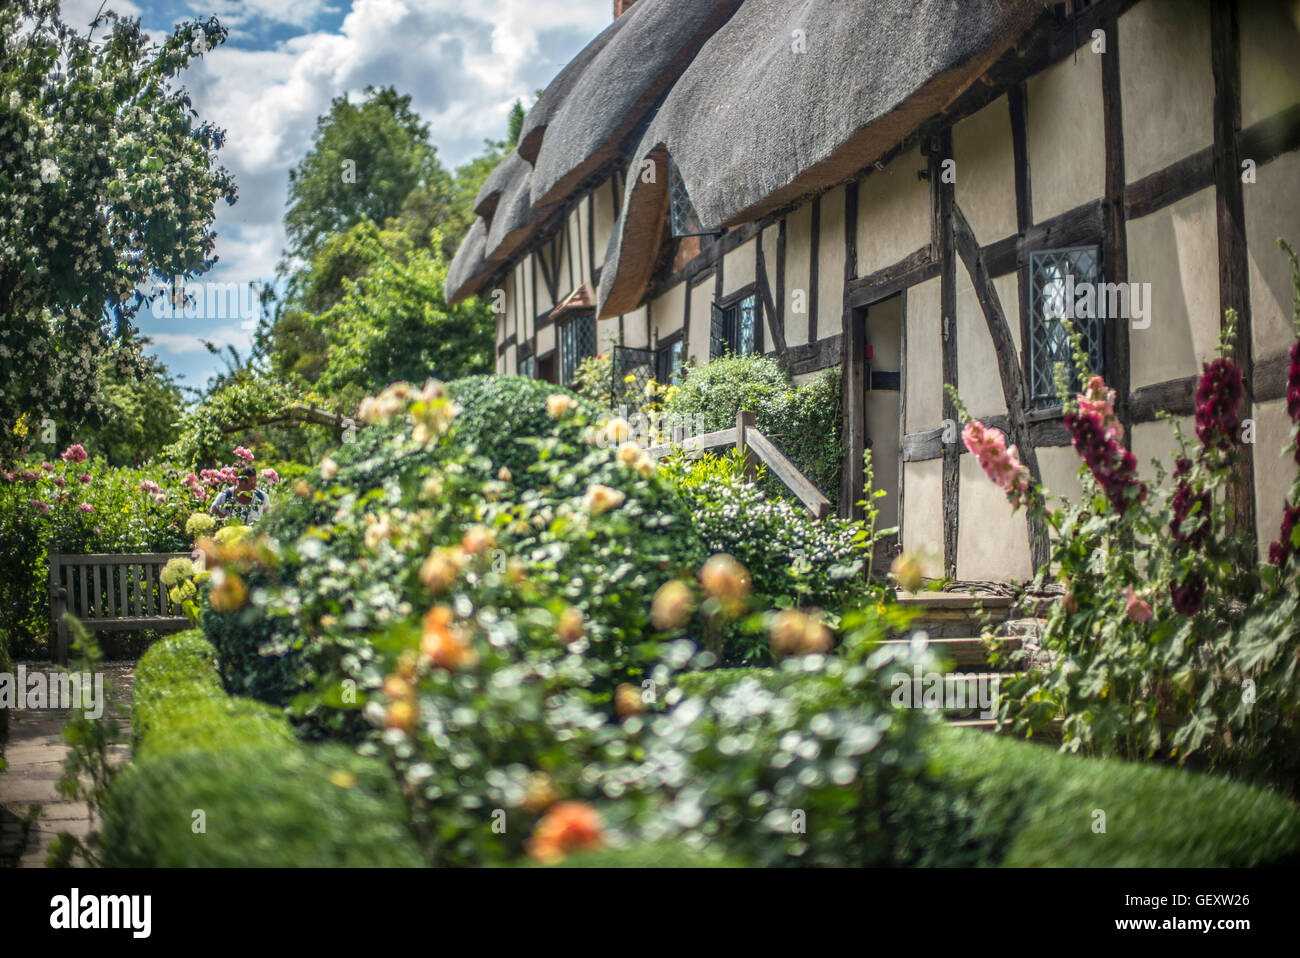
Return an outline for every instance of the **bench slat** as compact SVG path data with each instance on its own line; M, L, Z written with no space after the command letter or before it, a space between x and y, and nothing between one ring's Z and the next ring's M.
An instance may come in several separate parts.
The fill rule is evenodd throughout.
M164 562L176 557L189 557L191 553L183 552L170 553L114 554L96 554L58 555L58 561L61 566L108 565L128 565L160 560Z
M160 631L189 629L190 625L189 618L182 617L153 617L113 619L100 619L82 620L83 625L89 632L110 631L158 630Z

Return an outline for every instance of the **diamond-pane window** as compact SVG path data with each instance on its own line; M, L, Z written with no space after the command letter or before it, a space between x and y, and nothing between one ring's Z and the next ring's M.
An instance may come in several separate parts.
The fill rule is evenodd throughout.
M565 322L560 328L560 363L561 385L568 386L572 384L578 366L583 359L595 355L596 332L594 314L586 313L575 317Z
M612 369L610 399L611 408L618 408L621 404L634 410L638 408L644 399L646 386L654 374L655 352L647 348L615 346L612 355Z
M678 168L670 156L668 163L671 231L674 237L701 234L703 230Z
M738 355L748 355L759 351L756 299L755 294L750 294L725 306L713 305L710 332L710 359L716 358L729 352Z
M1099 250L1097 246L1030 252L1030 296L1031 310L1029 358L1030 400L1032 406L1038 408L1055 406L1058 402L1054 370L1059 363L1066 367L1074 393L1082 388L1078 371L1075 367L1070 339L1063 321L1067 319L1082 338L1091 371L1104 375L1104 318L1076 316L1075 304L1088 285L1100 283Z
M531 378L535 378L536 372L535 364L536 366L535 356L531 355L518 361L518 375Z

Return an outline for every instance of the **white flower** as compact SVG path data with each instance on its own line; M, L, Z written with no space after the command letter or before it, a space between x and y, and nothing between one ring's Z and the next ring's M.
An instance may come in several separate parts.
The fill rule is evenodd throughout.
M59 168L56 162L49 158L42 158L40 165L40 177L43 182L48 183L52 182L58 178L60 174Z

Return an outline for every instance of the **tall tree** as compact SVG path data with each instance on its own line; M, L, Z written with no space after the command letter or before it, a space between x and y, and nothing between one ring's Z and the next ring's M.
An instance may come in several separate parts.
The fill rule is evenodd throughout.
M97 357L110 337L124 349L133 349L133 316L173 276L193 278L213 266L213 209L219 197L233 204L237 192L229 172L215 164L225 133L199 120L188 96L173 81L192 60L225 40L226 30L214 19L188 21L155 43L137 20L103 13L86 35L62 22L56 0L11 0L0 7L0 220L0 457L49 437L44 420L81 422L101 404Z
M428 127L410 107L411 96L398 94L394 87L367 88L364 101L354 105L345 95L332 100L330 111L319 118L312 146L300 164L291 172L285 225L288 242L285 259L309 260L329 235L344 232L365 218L380 224L400 213L404 202L414 189L429 191L432 205L448 211L453 203L451 177L437 160L436 149L428 143Z

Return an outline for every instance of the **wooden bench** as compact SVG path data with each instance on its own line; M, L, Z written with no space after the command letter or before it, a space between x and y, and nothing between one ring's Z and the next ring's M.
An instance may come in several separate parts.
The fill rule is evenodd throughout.
M162 567L173 558L190 558L190 553L120 554L62 554L51 548L49 555L49 583L53 653L56 662L66 663L69 646L69 628L64 617L70 613L88 632L146 630L179 631L190 627L190 621L170 598L159 578Z

